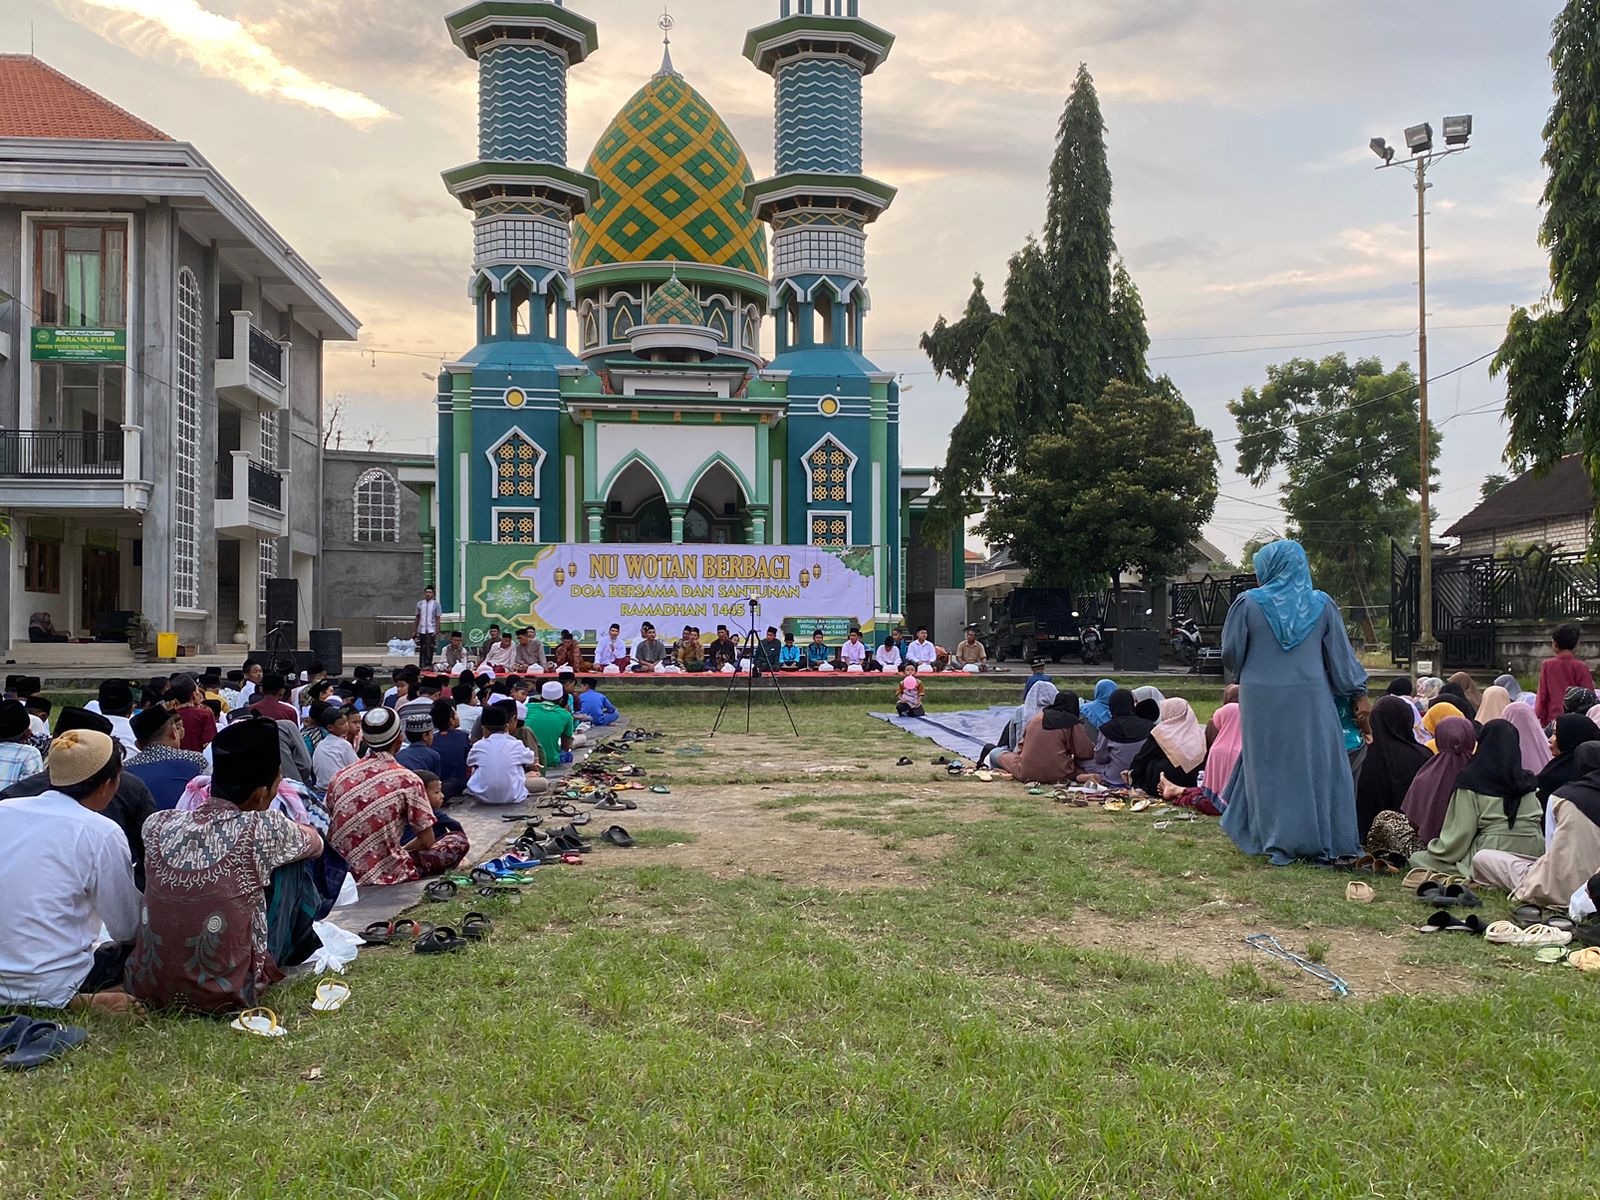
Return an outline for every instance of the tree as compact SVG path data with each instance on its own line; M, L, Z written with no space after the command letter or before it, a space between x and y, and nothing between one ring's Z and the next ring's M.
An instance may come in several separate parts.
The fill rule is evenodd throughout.
M1064 433L1076 409L1096 402L1114 378L1142 387L1151 383L1145 358L1149 343L1142 301L1129 273L1117 258L1110 217L1112 183L1106 155L1104 122L1091 76L1081 65L1059 125L1057 149L1051 166L1043 239L1030 239L1009 262L1002 315L992 312L979 279L962 320L950 324L942 316L921 343L938 373L968 387L967 409L954 431L929 519L934 528L952 528L973 511L985 481L996 481L1015 467L1024 448L1039 437Z
M1569 0L1553 24L1554 105L1544 129L1544 163L1550 173L1543 194L1545 213L1539 240L1550 252L1551 287L1539 304L1514 310L1492 370L1507 377L1508 459L1546 472L1568 452L1569 438L1575 431L1596 498L1600 504L1600 207L1594 200L1600 193L1600 73L1594 69L1597 39L1600 35L1600 0Z
M996 481L996 494L978 528L984 538L1007 547L1018 563L1027 568L1029 585L1098 589L1125 570L1137 570L1147 578L1164 578L1187 563L1191 544L1214 511L1217 494L1217 456L1211 433L1196 424L1191 409L1168 383L1137 385L1116 380L1088 404L1074 406L1061 432L1040 435L1022 447L1017 469Z
M1480 486L1480 500L1485 502L1511 481L1507 475L1499 473L1490 473L1484 480Z
M1242 563L1245 569L1244 573L1254 573L1254 557L1265 546L1275 541L1282 540L1283 535L1277 531L1269 529L1263 529L1258 531L1247 540L1241 553Z
M1404 363L1387 374L1378 358L1366 358L1352 364L1340 353L1317 362L1301 358L1268 368L1268 382L1259 392L1252 387L1228 405L1240 431L1238 472L1259 488L1280 467L1289 473L1281 493L1291 535L1304 545L1320 586L1338 599L1369 608L1388 599L1388 539L1411 541L1418 532L1420 465L1418 459L1419 400L1416 376ZM1429 444L1436 462L1441 437L1435 428ZM1377 640L1369 619L1367 625L1368 640Z

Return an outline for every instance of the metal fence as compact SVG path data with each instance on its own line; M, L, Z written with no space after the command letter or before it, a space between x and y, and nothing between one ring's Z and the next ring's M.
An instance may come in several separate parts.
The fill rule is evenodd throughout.
M1496 627L1501 622L1590 621L1600 618L1600 581L1595 567L1582 552L1553 552L1535 548L1521 555L1436 557L1433 561L1433 625L1447 662L1465 667L1495 665ZM1412 644L1420 637L1420 559L1391 544L1391 653L1397 663L1409 662Z
M0 476L15 478L118 479L123 473L124 436L121 430L96 432L0 430Z
M1234 600L1243 593L1259 585L1254 574L1237 574L1219 578L1208 575L1197 581L1180 581L1169 584L1169 594L1171 617L1174 622L1192 617L1201 628L1221 628Z

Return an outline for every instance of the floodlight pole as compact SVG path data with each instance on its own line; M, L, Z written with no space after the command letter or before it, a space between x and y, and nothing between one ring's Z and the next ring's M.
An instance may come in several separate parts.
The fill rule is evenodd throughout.
M1417 199L1418 311L1419 439L1420 471L1419 502L1419 639L1412 649L1412 670L1418 674L1438 674L1440 646L1435 635L1433 605L1431 482L1431 433L1429 421L1429 376L1427 319L1426 234L1426 212L1427 170L1434 162L1466 150L1465 145L1417 155L1404 164L1414 171ZM1378 170L1403 164L1386 161Z

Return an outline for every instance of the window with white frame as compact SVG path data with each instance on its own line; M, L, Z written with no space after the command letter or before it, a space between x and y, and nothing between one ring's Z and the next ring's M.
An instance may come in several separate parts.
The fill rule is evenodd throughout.
M358 480L353 491L354 525L354 540L359 543L395 544L399 542L400 499L398 482L394 475L380 468L367 470Z
M202 311L199 284L193 272L183 267L178 276L176 427L176 453L174 477L174 526L173 559L174 604L177 608L193 610L199 608L199 523L200 389L202 342Z
M264 623L267 618L268 582L277 576L278 566L278 544L276 539L264 539L259 543L258 556L258 619Z
M495 539L497 543L522 544L539 544L539 510L495 508L493 512Z
M271 411L263 413L260 418L261 436L261 465L275 471L279 466L278 454L279 449L278 426L278 413Z
M816 547L836 549L848 548L851 544L851 515L846 512L812 512L809 516L809 544Z
M491 479L491 496L495 498L516 498L526 501L541 499L541 473L546 454L542 448L518 428L514 428L485 452L493 473Z

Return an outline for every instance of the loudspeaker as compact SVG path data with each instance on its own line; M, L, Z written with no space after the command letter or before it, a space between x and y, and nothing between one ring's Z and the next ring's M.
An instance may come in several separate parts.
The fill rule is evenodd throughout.
M1124 590L1117 594L1116 628L1121 631L1132 630L1144 630L1148 628L1150 619L1147 615L1147 611L1150 607L1148 593L1139 590L1129 591Z
M1155 630L1125 629L1118 630L1113 640L1113 657L1114 667L1118 672L1141 673L1154 673L1160 669L1160 635Z
M283 625L284 640L289 648L298 647L298 584L294 578L282 579L271 579L267 580L265 634L270 637Z
M338 629L311 630L309 634L310 658L314 661L320 661L330 676L337 677L343 674L342 649L342 630Z

